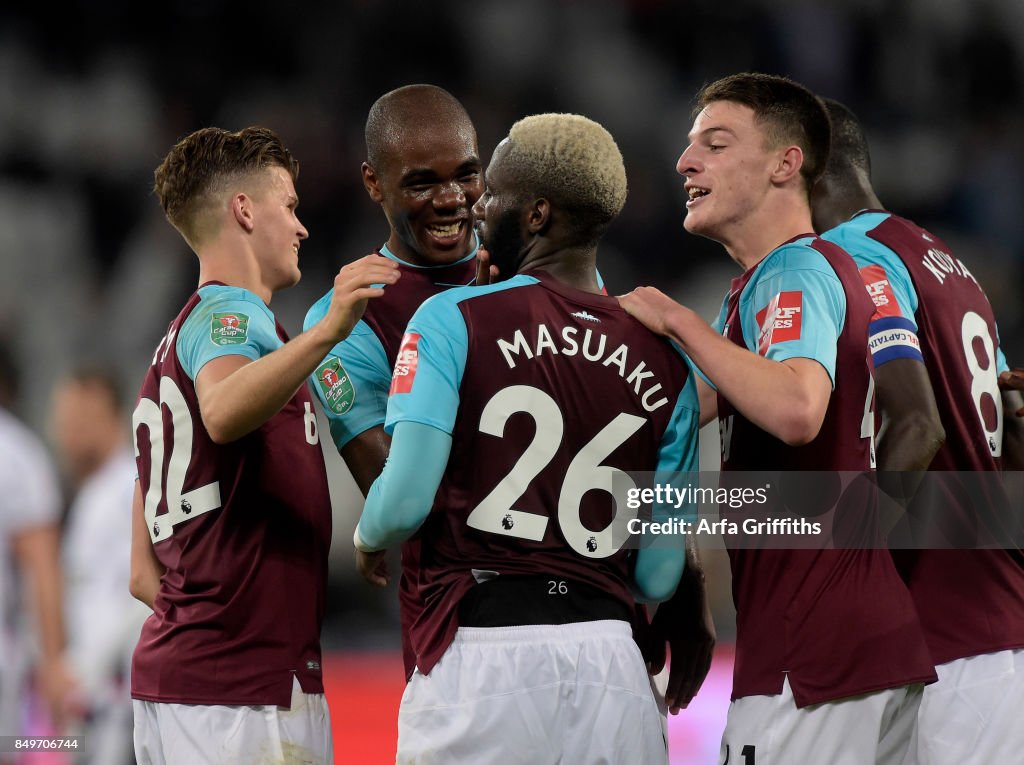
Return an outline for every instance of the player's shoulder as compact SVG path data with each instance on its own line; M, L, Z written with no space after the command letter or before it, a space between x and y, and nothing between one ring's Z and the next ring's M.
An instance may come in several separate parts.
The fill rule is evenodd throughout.
M513 290L538 284L539 280L535 277L524 274L518 274L508 279L494 284L480 286L470 285L451 288L431 296L418 309L417 314L427 314L437 312L447 312L458 310L458 306L463 303L490 298L501 295Z
M896 218L890 212L879 210L864 210L857 213L847 220L840 223L822 234L822 238L841 245L842 241L859 240L888 220Z
M835 278L835 272L823 253L814 246L819 238L810 234L786 242L769 253L756 268L751 282L755 283L785 274L790 274L803 271L823 274Z
M822 234L822 239L838 246L850 255L859 267L880 266L887 268L900 268L902 262L898 253L878 239L869 235L885 221L897 221L904 224L910 223L884 211L863 211Z
M333 290L329 290L313 303L306 312L303 323L303 330L305 331L318 322L326 315L332 298Z
M193 308L192 316L199 314L207 315L221 308L228 308L247 311L252 315L262 315L275 322L274 315L267 304L256 294L245 288L219 284L208 284L200 287L197 291L199 298L197 305Z

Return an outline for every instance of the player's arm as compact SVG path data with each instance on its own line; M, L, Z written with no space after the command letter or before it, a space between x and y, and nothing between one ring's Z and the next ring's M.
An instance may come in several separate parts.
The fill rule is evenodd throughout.
M624 308L654 332L667 336L675 341L716 386L719 392L752 422L791 446L805 445L816 437L824 420L832 388L829 372L817 360L799 357L778 361L763 357L737 345L718 333L695 312L681 305L653 287L640 287L619 299ZM703 399L701 420L705 421Z
M999 376L999 386L1004 391L1024 391L1024 368L1013 368L1015 369L1003 371ZM1015 399L1011 397L1010 404L1004 411L1013 413L1017 417L1024 417L1024 409L1018 404L1012 403Z
M164 568L155 555L144 512L144 504L140 483L136 479L132 505L131 556L129 588L131 595L153 609Z
M931 384L923 361L906 358L898 358L876 366L874 374L876 403L881 419L876 446L877 479L880 489L896 503L880 502L881 533L888 534L899 521L924 479L926 470L946 439Z
M703 378L698 375L696 384L700 408L700 426L702 427L717 418L717 392Z
M686 563L679 585L671 598L660 605L652 620L652 629L657 639L668 642L671 656L669 677L665 699L670 712L676 714L687 707L702 685L710 669L717 637L710 602L706 590L704 570L693 536L686 539Z
M1024 471L1024 394L1024 369L1018 368L1010 370L1007 365L1001 350L999 350L999 382L1003 407L1003 466L1006 471Z
M348 337L336 345L311 376L310 387L320 403L328 423L332 439L364 498L383 469L390 446L390 436L384 429L389 389L393 371L386 352L378 336L364 320L356 323ZM309 329L322 319L329 305L326 294L310 308L304 320L304 329Z
M451 435L434 427L416 422L399 422L394 429L390 455L382 473L370 488L354 537L355 547L364 552L374 552L386 549L406 540L416 532L429 514L437 490L441 482L451 449Z
M669 598L659 606L650 626L653 638L661 642L660 655L664 656L664 643L669 643L671 660L666 702L673 714L688 705L701 686L709 670L716 636L705 589L703 569L692 536L687 536L683 550L672 550L671 554L682 556L682 570L672 569L678 584ZM692 374L678 401L668 430L659 450L659 463L655 480L660 484L690 482L699 470L699 421L704 415L704 410L696 411L698 403L695 383L700 381L699 375ZM659 541L656 546L640 549L637 562L638 583L648 556L657 551L664 541ZM696 518L696 503L690 503L683 512L687 520L693 522ZM666 562L676 564L675 558L671 558ZM663 557L670 551L660 550ZM661 667L651 667L659 672ZM664 516L668 511L661 509Z
M391 439L382 424L368 429L352 438L340 449L340 453L363 496L368 495L371 486L384 469L389 454Z
M678 487L689 479L698 469L698 423L700 414L693 374L689 374L680 392L660 443L654 478L656 485ZM668 540L659 540L657 544L641 545L637 555L634 577L640 594L647 600L662 601L670 597L676 589L685 565L685 546L681 535L671 535ZM680 516L691 522L695 519L696 507L694 503L679 508L670 503L655 503L652 509L652 521L661 522Z
M1003 432L1003 465L1005 470L1012 471L1024 471L1024 413L1024 399L1020 391L1007 391L1003 390L1002 395L1004 413Z
M392 436L388 458L381 474L370 488L362 515L354 533L358 569L371 584L383 585L388 582L381 551L412 536L428 516L446 467L451 448L451 437L460 401L459 391L468 351L468 335L464 319L455 302L443 294L427 300L411 318L398 354L387 409L385 428Z
M378 255L370 255L343 267L335 278L331 304L324 319L275 351L255 361L241 354L217 356L203 365L196 378L196 390L203 422L213 441L220 444L231 442L255 430L282 409L337 342L347 336L362 314L367 300L384 294L382 285L395 283L400 276L396 262Z

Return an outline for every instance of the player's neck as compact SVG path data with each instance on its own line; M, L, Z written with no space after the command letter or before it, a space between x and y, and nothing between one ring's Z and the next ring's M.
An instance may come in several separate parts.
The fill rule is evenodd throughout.
M519 268L519 273L535 270L542 270L556 279L570 287L595 294L603 294L598 284L596 262L596 247L568 248L560 248L547 241L539 241L530 249Z
M810 234L814 231L808 201L798 197L785 204L765 204L753 213L733 223L725 234L718 238L734 261L745 271L754 267L771 252L786 241L803 234Z
M824 230L828 230L848 221L861 211L866 210L884 210L883 205L871 187L867 186L848 189L846 193L833 195L824 201L820 208L816 205L815 211L816 219Z
M220 241L214 241L199 252L200 267L199 285L216 280L228 286L243 288L257 295L269 306L273 291L265 285L255 258L248 249Z

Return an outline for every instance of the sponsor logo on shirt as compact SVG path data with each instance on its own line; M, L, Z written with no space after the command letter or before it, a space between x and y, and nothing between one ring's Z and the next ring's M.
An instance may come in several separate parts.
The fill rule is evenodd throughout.
M247 341L249 317L242 313L214 313L211 322L211 341L218 346L240 345Z
M802 291L784 291L777 294L766 307L756 314L756 320L760 329L759 334L758 351L761 355L765 355L772 344L793 340L798 340L801 336L802 318Z
M583 310L577 312L570 314L572 317L591 322L596 323L600 323L600 319Z
M871 265L860 269L860 273L869 295L875 306L875 313L873 318L881 318L901 315L899 306L896 299L886 271L881 265Z
M330 356L314 371L314 377L324 397L326 408L335 414L342 415L348 412L352 407L355 397L355 390L350 378L337 356Z
M390 395L411 392L418 365L418 343L422 336L417 333L407 333L403 338L397 357L390 390Z

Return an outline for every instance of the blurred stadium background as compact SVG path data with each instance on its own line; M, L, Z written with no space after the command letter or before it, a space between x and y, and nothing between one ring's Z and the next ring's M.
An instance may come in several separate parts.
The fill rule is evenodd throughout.
M428 3L361 0L295 5L250 0L169 0L156 6L113 0L51 4L6 4L0 12L0 333L13 343L27 382L18 413L41 434L46 431L52 382L79 361L99 362L118 372L130 397L169 320L196 286L197 262L165 220L150 190L153 169L174 141L199 126L264 124L277 129L302 162L300 216L312 234L302 251L302 284L276 297L272 306L286 328L297 335L307 306L325 291L336 268L382 244L387 223L361 187L362 129L367 108L383 91L412 82L435 82L459 96L477 124L484 161L515 119L539 111L573 111L592 117L611 129L624 153L630 184L629 200L601 250L600 267L612 294L654 283L712 318L735 270L718 245L688 236L682 229L683 191L674 167L690 124L690 99L702 83L744 69L785 74L854 108L869 129L877 191L887 206L938 232L970 267L994 303L1010 364L1024 365L1024 89L1024 5L1014 0L735 0L729 4L657 0L438 0ZM394 717L401 688L395 592L376 592L355 577L349 541L362 501L338 456L327 446L336 511L325 647L329 652L338 762L383 763L394 750ZM733 624L727 567L720 553L711 553L707 562L721 645L719 662L694 708L672 720L673 763L713 763L728 697ZM717 466L713 434L707 440L708 466Z

